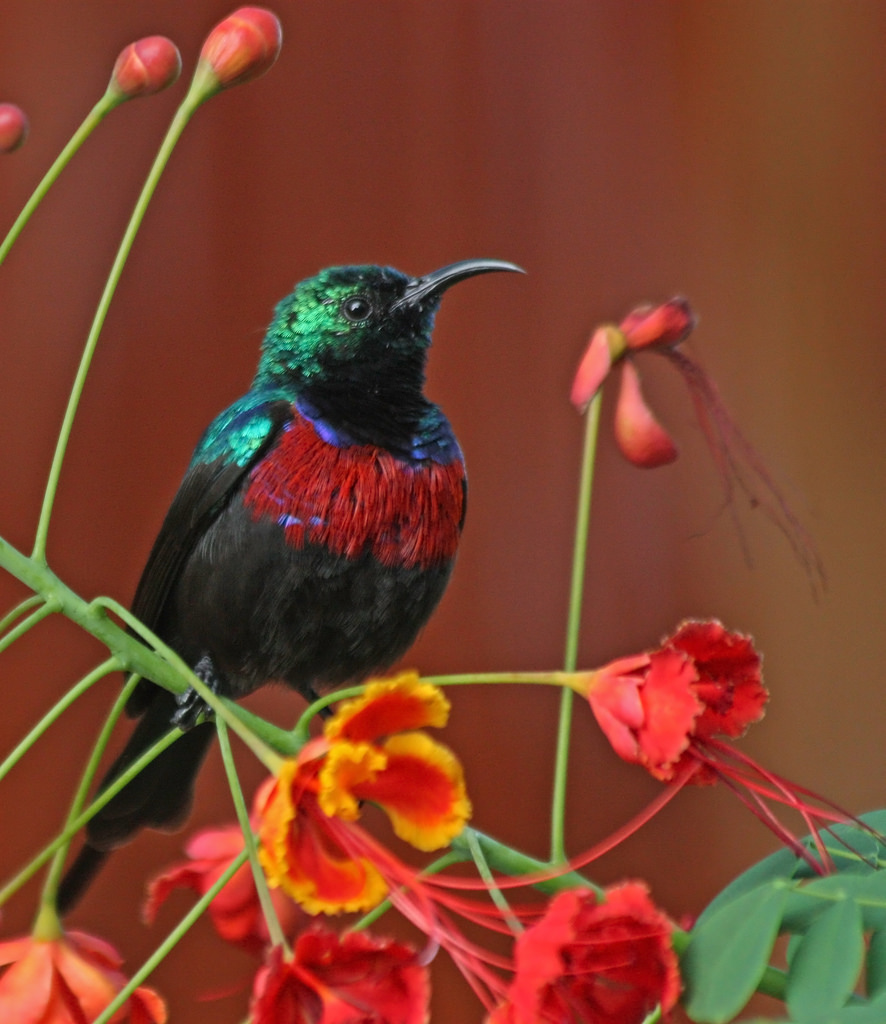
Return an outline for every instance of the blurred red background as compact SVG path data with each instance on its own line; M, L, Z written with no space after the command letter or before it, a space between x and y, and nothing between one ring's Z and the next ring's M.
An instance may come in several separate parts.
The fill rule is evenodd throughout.
M443 604L407 660L425 672L555 668L562 659L581 423L567 401L570 379L590 328L641 301L686 294L702 317L691 344L816 539L829 579L818 604L784 540L761 514L741 514L755 564L747 566L684 388L669 366L646 360L648 394L683 449L676 465L650 474L627 467L614 452L604 410L580 659L587 666L652 645L684 616L715 616L758 639L773 705L743 747L767 765L857 811L884 805L882 614L886 583L884 515L886 180L886 8L877 2L561 2L279 3L285 29L282 58L268 76L211 100L188 128L159 187L108 318L75 427L50 535L50 565L79 593L129 600L153 537L203 426L248 385L272 306L297 280L333 263L384 262L418 274L463 257L492 256L519 262L529 276L489 276L452 291L438 319L428 391L448 412L468 457L472 498L459 563ZM28 549L62 409L106 271L149 162L185 86L120 107L85 146L34 217L0 274L2 385L0 404L0 534ZM18 102L32 118L28 146L0 164L0 217L8 225L46 168L105 86L116 53L135 37L162 32L180 44L188 76L204 35L231 7L215 0L43 4L6 0L0 25L0 99ZM459 689L447 740L465 760L478 826L544 855L557 696L551 689ZM695 913L732 876L775 843L724 790L691 791L595 869L599 881L642 875L671 914ZM3 784L1 868L10 874L54 831L117 680L110 680L81 702ZM64 621L44 624L2 656L4 751L102 654ZM656 785L616 759L584 709L577 709L569 812L570 849L577 851L603 836L657 793ZM172 909L149 931L136 918L143 878L177 857L183 837L149 834L115 856L74 920L114 942L134 967L175 920ZM155 976L178 1022L242 1020L244 995L202 1005L196 997L250 978L250 961L225 947L201 926ZM201 777L193 826L230 819L230 801L215 754ZM436 1020L480 1019L476 1006L445 968L436 995ZM301 706L293 694L267 691L253 705L286 724ZM6 934L29 926L35 885L3 911ZM3 607L21 591L0 579ZM261 773L244 755L244 775L251 785Z

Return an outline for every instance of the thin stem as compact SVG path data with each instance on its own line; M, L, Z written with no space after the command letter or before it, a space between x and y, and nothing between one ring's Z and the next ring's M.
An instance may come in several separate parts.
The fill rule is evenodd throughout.
M234 859L230 865L213 885L195 904L108 1005L94 1020L92 1024L108 1024L135 991L149 976L173 949L207 909L212 901L247 860L247 854L245 850Z
M0 264L4 262L6 256L30 218L54 182L83 143L103 119L120 101L121 97L106 93L94 106L43 177L21 211L0 246Z
M158 151L136 203L116 255L99 301L84 348L65 412L47 482L37 527L32 558L45 564L48 530L62 466L74 419L90 365L109 307L136 235L160 177L180 136L197 105L189 93L177 110Z
M0 765L0 780L2 780L21 758L61 715L75 701L106 675L120 668L119 660L112 657L95 668L71 688L41 719L20 742Z
M203 682L174 650L163 642L127 609L111 598L101 597L92 601L92 607L107 609L117 615L131 630L139 635L186 678L189 684L220 719L224 721L268 768L273 773L279 769L280 757L234 712L232 702L225 702L208 686Z
M81 814L105 749L115 726L130 696L138 681L139 676L133 676L126 682L111 709L93 747L71 804L62 832L67 834L72 824ZM57 890L60 883L70 844L70 839L56 850L47 875L41 897L41 904L55 907ZM107 672L119 670L120 664L115 658L111 658L101 666Z
M491 900L501 912L504 920L515 935L523 931L523 927L512 911L505 897L497 885L484 853L482 846L475 831L469 828L465 832L465 840L479 875L485 884Z
M33 608L43 603L43 598L39 595L33 594L21 602L7 613L0 621L0 636L23 614Z
M57 605L50 599L7 632L0 637L0 654L29 630L41 621L58 610Z
M95 798L88 808L67 825L64 830L49 843L9 882L0 891L0 907L35 875L62 846L67 844L76 832L81 828L149 763L180 737L181 733L177 730L172 729L136 760Z
M589 526L601 399L599 392L591 402L586 413L586 425L578 499L564 661L564 668L568 673L576 670L587 551L587 542ZM569 689L564 689L561 695L555 761L551 819L551 861L560 864L566 860L565 841L565 812L572 713L573 695Z
M218 719L216 723L222 757L239 824L241 829L259 901L268 929L269 938L273 945L280 945L289 953L288 945L272 901L266 877L259 861L258 851L253 828L235 764L228 731L224 721Z

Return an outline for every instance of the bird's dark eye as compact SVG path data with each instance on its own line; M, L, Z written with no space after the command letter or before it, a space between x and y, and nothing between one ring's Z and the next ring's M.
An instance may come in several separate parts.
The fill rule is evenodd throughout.
M371 315L373 311L373 307L369 299L361 295L356 295L348 298L343 301L340 308L341 312L347 320L357 323L367 320Z

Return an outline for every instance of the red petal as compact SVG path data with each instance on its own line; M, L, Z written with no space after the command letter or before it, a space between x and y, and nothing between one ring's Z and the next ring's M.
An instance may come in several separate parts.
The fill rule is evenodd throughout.
M653 468L673 462L677 457L677 449L669 435L661 426L648 408L641 391L639 376L631 363L627 361L623 367L620 392L615 417L615 433L618 444L626 459L640 468Z
M695 326L696 320L687 300L680 298L674 298L661 305L636 307L619 325L627 338L629 348L633 350L658 345L675 345L684 340Z

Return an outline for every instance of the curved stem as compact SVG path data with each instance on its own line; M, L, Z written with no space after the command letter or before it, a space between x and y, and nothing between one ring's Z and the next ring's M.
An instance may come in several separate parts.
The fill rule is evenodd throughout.
M589 525L601 398L599 392L591 402L586 414L586 425L578 499L566 639L564 657L564 669L570 673L576 669L587 551L587 541ZM573 696L570 690L564 689L561 698L556 748L551 817L551 860L556 863L565 861L565 811Z
M90 365L109 307L136 235L160 177L176 144L197 105L189 94L178 108L158 151L136 203L116 255L99 301L87 338L62 422L45 490L37 527L32 555L33 559L45 563L48 530L62 466L74 419Z
M111 672L121 668L117 659L112 657L95 668L71 688L40 720L19 743L0 765L0 780L2 780L21 758L69 706L92 687L98 681Z
M34 594L22 601L7 613L0 621L0 638L12 624L26 612L35 607L43 603L43 599L40 595Z
M57 605L50 598L18 624L0 637L0 654L35 625L51 614L59 610Z
M0 891L0 907L33 877L62 846L67 844L76 832L82 827L150 762L182 735L178 730L173 729L163 737L136 760L111 784L97 796L90 806L66 826L64 830L49 843L11 880Z
M138 681L139 677L133 676L126 683L114 703L99 734L98 740L94 745L71 804L62 832L69 833L72 824L81 815L102 756L115 726L129 697ZM70 838L55 851L46 879L41 896L41 904L55 909L57 889L60 883L70 843ZM119 670L120 665L116 658L111 658L95 671L103 670L102 675Z
M19 214L0 246L0 264L4 262L6 256L35 210L78 149L103 119L122 99L107 92L94 106L43 177Z

